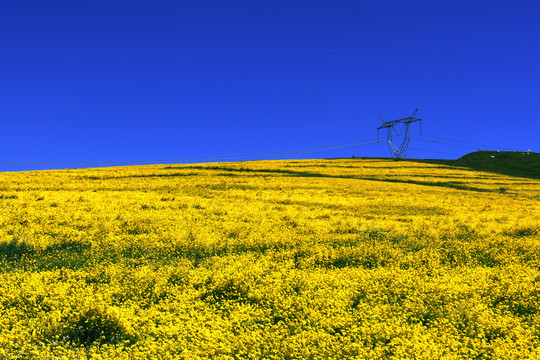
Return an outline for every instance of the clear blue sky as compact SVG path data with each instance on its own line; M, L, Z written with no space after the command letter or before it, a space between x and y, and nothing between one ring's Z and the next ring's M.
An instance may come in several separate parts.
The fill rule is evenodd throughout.
M107 162L141 160L185 159L308 148L376 138L381 115L388 120L409 116L417 106L425 134L512 149L540 151L540 24L540 1L251 1L82 1L6 1L0 1L0 163L65 162ZM389 156L385 143L337 151L255 155L243 159L361 156ZM442 153L409 150L408 158L456 158L475 149L430 142L413 137L410 147ZM68 167L43 165L19 166L2 164L0 171Z

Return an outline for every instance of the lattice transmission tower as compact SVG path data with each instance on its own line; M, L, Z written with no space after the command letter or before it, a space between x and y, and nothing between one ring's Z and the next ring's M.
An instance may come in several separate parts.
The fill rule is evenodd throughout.
M412 122L420 121L420 134L422 130L421 123L421 119L415 117L418 110L418 107L410 117L389 121L385 121L382 116L380 117L384 124L377 128L377 136L379 142L379 130L386 128L387 130L387 140L390 150L392 157L400 159L405 157L407 152L410 140L410 126ZM394 135L403 136L403 141L398 147L394 141Z

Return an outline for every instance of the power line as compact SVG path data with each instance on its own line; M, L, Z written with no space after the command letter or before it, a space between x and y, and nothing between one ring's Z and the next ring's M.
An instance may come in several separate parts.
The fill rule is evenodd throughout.
M409 147L409 148L417 151L426 152L442 154L456 156L461 156L462 154L451 153L438 151L425 149L413 147Z
M12 162L0 163L0 166L112 166L166 163L173 163L214 161L231 159L252 158L258 158L271 155L279 155L301 153L321 153L345 150L379 143L378 139L374 138L350 142L320 146L291 149L274 151L215 156L210 156L183 158L147 160L109 161L91 161L69 162ZM420 134L412 136L419 140L427 142L449 146L475 149L480 146L496 149L513 150L505 147L496 147L489 145L448 138L427 134ZM410 148L422 152L427 152L455 156L461 156L461 154L452 153L420 148ZM428 137L432 139L422 138Z
M348 146L325 150L319 151L312 151L308 152L309 154L324 153L329 152L346 150L360 147L370 145L378 144L380 142L376 141L371 141L373 142L368 142L357 145Z
M307 152L325 152L341 150L374 144L378 142L377 139L367 139L365 140L313 147L283 150L267 152L247 153L230 155L184 158L148 160L116 161L103 161L81 162L26 162L0 163L3 166L64 166L87 165L91 165L95 166L102 165L127 165L144 164L167 163L174 163L215 160L263 156L272 155L296 153Z
M418 137L414 137L417 139L421 141L434 143L451 146L458 147L468 148L470 149L474 149L478 148L476 146L468 145L454 144L447 142L439 141L435 140L425 139Z
M459 140L443 137L427 134L422 134L419 136L425 136L429 137L443 140L447 141L460 143L478 146L481 146L489 148L505 150L510 150L508 151L516 150L510 148L499 146L495 146L484 144Z
M64 142L70 143L91 142L134 142L151 140L170 141L176 141L190 139L196 140L201 139L224 138L252 136L257 135L263 136L276 135L280 135L284 133L295 133L299 131L304 131L314 129L319 129L334 128L337 126L345 126L363 123L365 121L350 121L328 124L311 125L286 128L286 129L281 128L275 130L269 129L261 131L250 131L228 132L199 135L170 136L166 137L159 135L159 138L145 137L120 137L108 138L84 137L78 138L71 136L68 138L25 138L7 137L0 139L3 142L9 141L22 142L20 141L43 142L51 142L55 143Z

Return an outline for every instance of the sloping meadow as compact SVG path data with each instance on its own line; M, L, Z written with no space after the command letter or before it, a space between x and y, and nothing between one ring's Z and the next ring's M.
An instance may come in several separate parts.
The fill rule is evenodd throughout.
M343 159L171 165L7 173L0 174L0 359L64 358L251 359L359 358L374 359L540 359L540 180L506 176L431 163L377 159Z

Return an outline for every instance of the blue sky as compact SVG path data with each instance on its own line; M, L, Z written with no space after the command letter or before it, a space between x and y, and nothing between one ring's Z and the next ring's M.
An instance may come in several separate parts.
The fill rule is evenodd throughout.
M235 154L256 154L222 159L233 160L359 156L390 156L385 142L352 148L348 145L325 148L317 147L375 139L381 114L387 121L407 116L418 106L424 134L452 139L418 136L412 137L408 158L456 158L478 147L540 151L539 121L540 77L540 1L304 1L30 1L0 1L0 123L1 171L90 166L88 162L106 163L182 159L186 162L208 161ZM279 153L275 151L315 148L311 151ZM412 134L417 135L420 129L414 124ZM52 162L80 164L43 165ZM8 165L12 163L39 163L32 165Z

